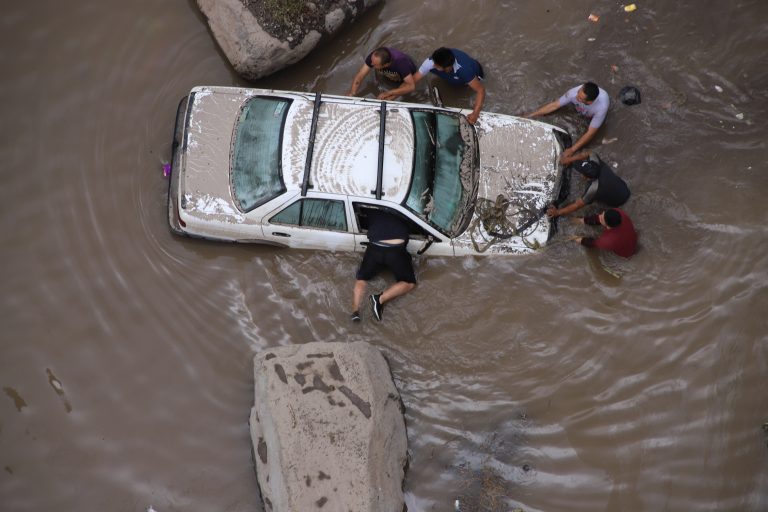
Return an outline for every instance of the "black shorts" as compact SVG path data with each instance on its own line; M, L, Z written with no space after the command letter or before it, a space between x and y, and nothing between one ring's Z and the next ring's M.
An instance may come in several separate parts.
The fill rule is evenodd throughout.
M379 246L369 243L364 254L363 260L357 273L356 279L367 281L376 276L383 267L389 268L393 273L397 281L402 281L410 283L416 283L411 256L407 251L405 245L394 247L385 247Z

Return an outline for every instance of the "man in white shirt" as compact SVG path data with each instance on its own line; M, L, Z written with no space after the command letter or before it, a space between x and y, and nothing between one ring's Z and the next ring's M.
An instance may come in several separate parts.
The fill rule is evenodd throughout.
M586 145L592 140L605 119L610 105L610 100L607 92L590 81L582 85L570 89L557 100L544 105L534 112L525 115L525 117L532 118L549 114L572 102L579 113L591 119L588 129L571 147L566 149L561 158L568 158Z

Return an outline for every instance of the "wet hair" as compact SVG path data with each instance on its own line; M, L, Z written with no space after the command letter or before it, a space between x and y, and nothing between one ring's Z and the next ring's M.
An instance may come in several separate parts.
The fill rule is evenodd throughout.
M613 228L619 226L621 223L621 216L619 212L615 209L609 209L604 212L604 219L607 226Z
M585 95L587 101L594 101L598 97L599 93L599 88L595 83L591 82L586 82L583 86L583 91Z
M441 47L434 51L430 59L436 64L441 67L448 67L452 66L455 62L455 57L451 51L451 50L445 47Z
M379 47L373 51L373 55L377 56L379 58L382 65L385 65L391 62L391 53L387 48L383 47Z

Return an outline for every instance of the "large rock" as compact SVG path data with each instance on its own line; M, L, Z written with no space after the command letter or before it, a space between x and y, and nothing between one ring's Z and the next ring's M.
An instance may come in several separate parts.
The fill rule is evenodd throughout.
M357 512L402 512L405 503L402 490L407 444L402 403L393 382L387 362L377 349L364 342L344 343L318 343L272 348L254 358L255 404L251 413L250 424L258 480L266 512L352 511Z
M283 3L300 6L286 9L287 14L278 12L274 18L269 18L270 11L279 9L280 2L271 2L247 0L197 0L198 6L207 19L213 35L226 56L237 72L246 79L253 80L269 75L296 62L305 56L323 40L333 35L341 28L351 23L370 7L381 0L321 0L302 2L291 0ZM302 14L296 16L293 10Z

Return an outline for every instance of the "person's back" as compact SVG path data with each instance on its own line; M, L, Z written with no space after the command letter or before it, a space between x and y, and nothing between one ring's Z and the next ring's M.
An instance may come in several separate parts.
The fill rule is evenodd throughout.
M428 71L451 83L458 85L463 85L467 84L477 77L483 78L482 66L474 59L464 52L454 48L449 49L454 59L451 71L447 72L441 69L431 68ZM428 67L423 65L422 72Z
M619 207L626 203L631 194L628 186L624 180L615 174L611 168L596 155L594 154L589 157L590 161L595 162L599 167L597 178L589 186L583 197L584 203L589 204L596 201L611 207Z
M347 93L350 97L356 95L363 80L372 69L382 77L391 82L400 86L377 95L378 99L393 99L400 95L415 89L414 74L418 70L411 58L406 54L390 47L379 47L370 53L365 59L363 64L355 76Z
M404 241L401 245L407 244L409 237L408 226L399 218L393 214L376 209L370 209L368 212L368 227L367 236L370 242L375 243L387 240L391 240L395 239Z
M416 65L408 55L394 48L388 47L382 47L377 49L366 57L365 63L368 67L373 68L385 78L393 82L400 83L408 76L416 72ZM376 55L379 61L384 57L386 61L383 66L376 66L374 60L374 55Z
M603 232L597 239L585 238L582 241L582 245L593 247L604 250L609 250L622 257L629 258L635 253L637 244L637 235L633 223L627 214L617 208L604 212L604 215L606 228ZM584 218L584 223L588 225L593 225L600 224L599 216L593 216ZM614 214L610 212L617 212L618 220Z
M482 82L484 78L484 72L479 62L460 50L442 47L434 51L430 57L424 60L414 76L414 82L420 81L426 74L431 73L454 85L465 85L471 88L477 95L474 102L472 112L466 115L468 122L473 125L478 121L486 93L486 89Z

